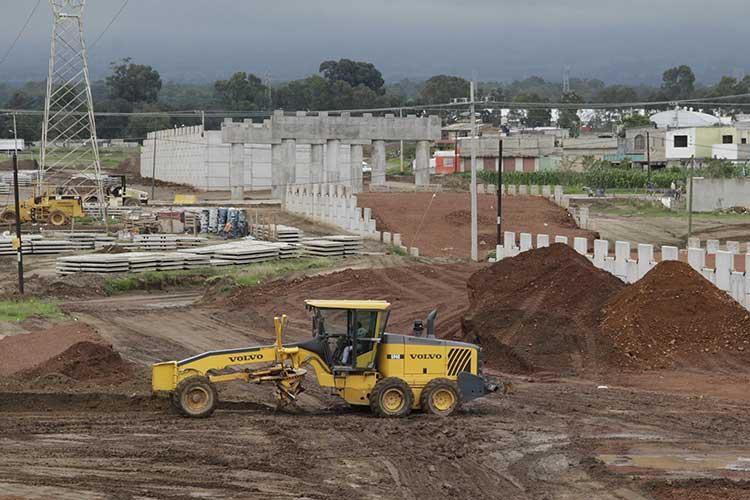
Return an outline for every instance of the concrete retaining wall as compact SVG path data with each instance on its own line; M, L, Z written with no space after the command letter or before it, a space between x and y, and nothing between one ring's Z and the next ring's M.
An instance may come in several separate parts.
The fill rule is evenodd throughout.
M737 206L750 209L750 178L693 178L693 211L698 212L708 212L726 209Z
M352 194L352 189L350 185L310 184L312 185L288 186L284 200L284 210L312 220L336 226L344 230L361 236L397 246L412 256L419 256L419 250L415 248L408 248L402 244L401 235L397 233L383 232L378 231L370 208L359 208L356 195Z
M154 143L156 143L156 160L155 177L159 180L189 185L199 189L210 190L229 190L231 186L230 178L231 144L222 142L222 131L203 131L201 126L178 128L149 133L141 150L141 177L151 177L154 170ZM271 144L245 144L243 156L244 167L242 173L245 191L269 190L272 186ZM296 144L297 184L310 182L311 148L310 144ZM350 164L350 146L341 144L336 161L342 168Z
M593 246L587 238L578 237L571 240L566 237L541 234L520 233L517 240L515 232L504 232L503 245L497 245L496 254L498 259L511 257L532 249L546 247L553 243L562 243L570 245L579 253L587 257L598 268L611 273L627 283L633 283L639 280L659 262L666 260L686 260L689 265L720 289L726 292L745 308L750 309L750 243L745 246L746 253L740 253L741 247L738 242L728 242L725 246L726 250L722 250L717 240L709 240L705 248L701 247L699 240L690 240L687 250L672 246L662 246L657 251L654 245L617 241L612 246L608 240L593 240ZM709 262L713 267L706 267Z

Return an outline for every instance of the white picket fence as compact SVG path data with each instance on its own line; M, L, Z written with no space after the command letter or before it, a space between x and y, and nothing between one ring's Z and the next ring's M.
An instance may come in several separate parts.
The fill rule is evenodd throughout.
M745 308L750 309L750 243L745 244L745 251L741 252L742 246L739 242L727 241L723 251L719 240L708 240L704 248L699 239L691 238L687 249L680 250L677 246L661 246L657 255L653 244L632 244L626 241L616 241L612 253L610 242L606 240L593 240L593 247L589 245L589 240L582 237L575 237L572 242L573 249L590 259L595 267L611 273L627 283L634 283L640 279L661 261L680 260L681 254L686 254L687 263L713 284L730 295ZM504 232L503 245L498 245L496 249L497 259L511 257L536 248L548 247L551 243L570 244L568 237L543 234L520 233L517 241L515 232ZM738 259L744 260L744 272L736 270ZM707 260L713 260L715 266L707 267ZM593 248L593 253L589 253L589 248ZM633 249L637 253L633 259Z

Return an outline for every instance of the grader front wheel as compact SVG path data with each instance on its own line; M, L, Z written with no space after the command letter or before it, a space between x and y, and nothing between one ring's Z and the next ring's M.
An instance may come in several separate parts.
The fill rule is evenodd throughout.
M179 412L186 416L196 418L202 418L210 416L214 411L218 403L218 395L216 389L207 377L199 376L193 376L180 382L177 386L172 396L172 404Z

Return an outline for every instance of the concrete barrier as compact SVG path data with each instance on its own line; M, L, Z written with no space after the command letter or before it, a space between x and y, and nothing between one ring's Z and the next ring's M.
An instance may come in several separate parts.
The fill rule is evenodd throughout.
M616 276L626 283L633 283L641 279L661 261L680 260L681 252L689 265L720 289L726 292L745 308L750 310L750 251L743 253L736 252L743 247L728 241L726 247L730 250L722 250L719 240L712 240L703 248L699 239L691 239L688 248L681 251L677 246L662 246L659 250L657 258L654 246L649 244L636 244L636 258L631 251L631 242L617 241L614 246L614 255L610 254L611 246L608 240L594 240L592 246L584 237L577 237L573 239L572 245L576 252L587 257L595 266ZM569 245L569 237L540 234L521 233L518 245L515 232L505 231L502 245L496 246L496 261L515 256L522 252L548 246L550 241ZM715 268L706 268L707 256L714 252ZM744 262L744 272L734 268ZM593 254L588 254L588 249L593 246ZM535 240L537 245L531 245Z

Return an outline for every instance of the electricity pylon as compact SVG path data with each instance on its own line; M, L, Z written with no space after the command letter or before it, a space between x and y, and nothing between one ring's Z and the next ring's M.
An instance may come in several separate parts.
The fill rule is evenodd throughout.
M61 194L78 194L86 201L96 200L103 216L105 201L97 139L93 104L83 30L83 15L86 0L49 0L54 15L42 135L41 161L39 166L38 195L54 187L55 192Z

